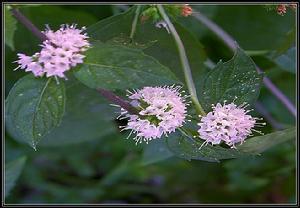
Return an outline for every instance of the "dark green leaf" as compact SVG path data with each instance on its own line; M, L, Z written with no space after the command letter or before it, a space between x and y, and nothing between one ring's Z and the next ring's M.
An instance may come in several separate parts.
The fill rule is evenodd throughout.
M184 77L177 49L172 36L164 29L157 28L153 22L148 20L145 24L138 21L136 32L134 36L134 44L144 51L144 53L153 57L159 61L162 64L166 66L184 83ZM87 31L93 40L99 40L103 42L111 42L114 40L122 39L123 41L119 42L128 46L128 42L123 40L129 39L129 36L135 12L135 6L134 6L126 12L103 20L89 27ZM187 54L192 70L193 75L197 77L196 82L200 81L199 77L206 71L203 62L206 58L204 48L198 40L182 26L174 21L174 25L182 40L185 46Z
M131 29L132 22L134 17L135 9L135 6L128 10L128 11L121 14L110 17L100 21L93 25L87 28L87 32L92 39L96 40L100 40L104 42L105 42L115 37L119 37L122 34L127 34L129 38L129 36Z
M131 39L126 35L122 34L120 34L120 36L115 37L107 41L106 43L108 43L112 45L116 45L125 46L129 48L144 50L154 44L157 41L153 41L146 43L139 43Z
M6 101L6 126L8 131L13 137L19 141L29 143L34 148L35 148L40 139L50 132L53 128L59 125L64 113L65 101L65 90L63 80L59 84L52 78L48 79L44 78L36 78L32 75L26 75L17 82L11 90Z
M225 159L236 158L244 156L245 154L233 149L220 147L220 146L205 145L201 147L204 141L199 138L194 138L194 139L186 135L180 134L182 133L177 132L168 138L168 145L170 149L175 155L175 156L188 160L194 159L195 160L201 160L211 162L219 162L220 159Z
M58 29L58 27L62 24L71 24L75 23L78 24L78 27L86 26L94 23L98 20L94 16L87 12L81 11L83 10L76 11L66 8L61 7L56 5L46 5L42 4L42 5L34 7L25 7L20 8L21 12L40 29L43 30L45 29L45 24L48 24L51 28Z
M296 73L296 51L295 47L291 47L291 48L284 52L285 53L280 54L277 56L272 58L277 65L282 69L293 73Z
M76 78L86 85L92 88L121 89L135 88L147 85L160 85L171 84L178 81L174 74L167 68L151 57L146 55L138 50L128 48L121 46L112 45L100 43L96 43L86 54L86 58L84 62L75 73Z
M26 160L26 157L24 156L12 161L5 164L5 194L4 192L5 199L9 194L9 193L15 185L16 182L20 175Z
M247 140L244 144L237 146L237 149L243 152L257 154L262 152L268 149L273 146L287 141L295 138L296 137L295 126L291 128L280 131L275 132L261 136L254 137Z
M295 137L295 128L291 128L281 131L279 131L262 136L259 136L247 139L242 145L237 145L237 149L225 148L216 145L214 146L210 145L210 144L202 146L204 140L197 138L192 138L185 134L175 133L172 137L168 138L168 142L170 150L177 156L181 158L189 160L193 159L198 160L202 160L210 162L218 162L219 160L226 159L243 157L247 156L256 155L270 148L275 145L285 142Z
M13 51L14 49L14 38L15 32L17 28L17 22L15 18L13 17L8 8L8 6L5 6L4 12L5 26L5 44L9 46Z
M223 63L219 62L214 69L211 70L207 75L204 81L200 90L200 101L205 109L205 110L210 111L212 104L221 103L226 100L226 101L233 102L237 104L240 104L244 102L253 103L257 98L259 94L262 81L262 75L259 75L256 70L255 65L250 57L249 57L240 49L238 49L233 58L227 62Z
M173 156L174 155L169 149L166 143L166 138L162 138L160 139L152 140L149 144L145 145L144 149L143 156L141 163L144 165L148 165L154 163L167 159Z
M284 39L282 43L276 50L276 55L282 54L288 50L288 49L293 47L295 45L296 37L295 38L296 34L296 29L294 26L292 29L285 34L283 39Z
M285 34L296 26L295 21L295 12L288 8L286 15L283 16L279 15L274 11L268 11L260 5L253 5L249 6L241 5L228 5L226 6L217 6L219 7L216 14L213 19L213 20L234 38L239 44L243 48L249 50L258 50L275 49L282 44L285 40Z
M70 78L66 84L66 95L67 93L66 111L61 123L59 127L56 128L41 141L40 146L56 146L67 145L89 141L95 139L100 139L106 136L111 133L116 131L116 127L112 120L116 117L115 108L110 106L101 96L96 90L90 89L74 79Z
M171 34L168 33L165 29L161 28L156 28L154 23L148 22L147 23L138 25L135 37L136 41L141 43L146 42L155 42L154 44L144 50L144 53L153 57L159 61L162 64L166 66L175 73L178 78L183 82L185 81L184 75L177 48L174 40ZM206 56L203 45L198 41L196 37L192 34L184 27L177 22L173 22L174 25L184 45L187 55L192 72L193 77L196 84L201 81L202 77L207 71L206 67L203 64L206 58Z

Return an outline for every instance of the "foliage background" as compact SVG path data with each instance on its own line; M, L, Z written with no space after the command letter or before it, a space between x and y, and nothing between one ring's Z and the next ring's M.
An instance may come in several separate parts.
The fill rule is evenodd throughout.
M91 122L87 126L95 125L94 131L82 132L82 135L92 134L91 140L81 136L75 144L72 137L65 138L59 137L53 142L46 140L36 152L27 145L19 143L6 133L5 138L5 163L26 155L26 161L17 183L6 199L6 203L295 203L295 145L292 141L276 146L265 152L261 156L227 160L217 163L211 163L203 161L187 161L174 157L159 161L155 161L155 155L143 152L143 146L135 146L133 141L124 139L128 134L118 132L117 128L119 124L115 121L115 126L100 126L105 119L110 119L111 115L116 115L114 107L96 109L99 114L90 111L88 107L92 107L96 104L108 106L108 102L102 99L92 90L82 86L81 96L83 100L77 101L75 97L72 102L78 104L71 113L78 117L78 121L92 117ZM292 50L295 45L294 39L295 27L295 13L291 10L284 16L279 16L273 11L268 12L263 6L213 6L195 5L194 9L202 12L213 20L234 37L244 50L249 52L256 63L263 68L266 75L295 103L295 88L296 82L294 61L285 62L272 60L268 57L269 52L283 48L288 48ZM60 24L77 22L79 26L89 26L103 19L121 13L120 8L112 5L37 5L33 6L22 6L20 9L41 31L46 23L54 28L58 28ZM26 74L21 70L13 71L17 64L11 63L17 59L16 52L22 52L31 54L38 50L39 40L20 24L16 23L17 27L13 37L14 49L5 45L5 92L7 96L11 88L17 80ZM217 62L221 59L227 62L232 56L230 50L213 34L193 18L189 17L177 20L185 27L190 30L203 46L206 54L212 61ZM286 126L295 126L295 119L269 91L263 87L260 94L259 100L278 122ZM91 98L85 114L76 110L83 107ZM262 131L267 133L275 130L268 124ZM72 126L68 131L73 131L76 127ZM72 95L76 95L79 91L74 90Z

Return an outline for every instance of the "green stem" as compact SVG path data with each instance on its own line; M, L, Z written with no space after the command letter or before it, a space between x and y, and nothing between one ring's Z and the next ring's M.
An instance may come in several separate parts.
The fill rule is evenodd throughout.
M136 30L138 20L141 8L141 5L137 5L137 8L136 8L134 20L133 19L132 26L130 36L131 42L133 39L133 37Z
M174 26L170 20L164 9L162 5L157 5L159 11L162 17L167 24L174 39L179 53L181 63L185 77L185 79L189 92L191 96L191 99L195 106L196 110L200 115L204 115L206 114L198 100L195 86L192 77L192 75L190 67L187 56L185 51L184 46Z

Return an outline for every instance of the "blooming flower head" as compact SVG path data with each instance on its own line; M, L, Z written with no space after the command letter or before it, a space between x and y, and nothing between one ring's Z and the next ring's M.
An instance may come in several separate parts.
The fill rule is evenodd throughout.
M181 15L185 17L190 16L192 13L193 12L191 7L187 4L186 3L183 7L182 5Z
M122 130L131 130L130 136L132 132L136 134L134 138L136 144L145 141L147 144L150 140L159 138L163 135L167 136L177 128L182 126L185 121L187 111L186 110L188 104L185 101L186 96L181 96L179 91L181 87L175 86L167 86L163 87L144 87L143 89L132 92L128 96L131 101L131 104L138 109L138 115L132 115L122 108L121 116L124 116L124 118L129 118L128 125Z
M235 148L235 143L242 143L253 131L261 133L259 131L253 130L254 126L265 125L265 123L258 123L255 121L260 119L254 118L250 115L246 114L251 110L245 110L246 103L238 106L233 103L227 104L223 104L218 103L215 107L213 104L213 111L202 117L200 123L197 124L201 127L198 129L199 137L206 141L202 144L209 144L207 143L216 144L220 144L222 141L233 148Z
M78 64L83 63L83 59L85 56L81 54L91 46L87 40L88 37L87 34L81 34L86 28L77 29L75 25L62 25L60 29L56 31L51 30L49 27L44 31L42 31L48 39L43 42L41 51L33 56L31 57L24 54L18 54L19 58L17 62L20 66L17 68L25 69L25 71L31 71L36 76L43 76L45 73L47 77L55 76L61 78L65 78L64 72L69 70Z

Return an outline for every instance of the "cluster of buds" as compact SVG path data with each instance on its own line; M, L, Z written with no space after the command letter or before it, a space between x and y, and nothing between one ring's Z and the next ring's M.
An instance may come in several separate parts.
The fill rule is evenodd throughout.
M278 14L282 16L286 13L287 9L287 7L289 7L294 10L296 10L297 6L297 4L281 4L277 6L276 10Z
M25 70L26 72L31 71L36 77L40 77L46 75L47 78L53 76L62 78L66 78L64 73L74 67L78 64L83 63L83 58L85 57L82 53L87 50L91 46L87 40L88 37L87 34L81 34L86 28L76 29L76 25L61 25L61 29L54 31L47 27L47 30L43 31L47 38L48 39L43 42L41 51L38 53L36 53L32 56L28 56L24 54L20 53L17 54L19 59L20 60L16 61L19 65L16 69L20 68Z
M273 5L265 5L264 7L269 11L276 11L277 13L278 14L282 16L283 16L287 13L287 9L289 8L295 11L297 8L297 4L293 3L289 4L285 4Z
M142 23L149 19L150 19L155 23L156 27L161 28L165 28L168 32L169 34L169 29L167 25L163 20L156 6L157 5L150 5L150 7L144 10L141 15L141 21ZM191 15L193 11L192 12L192 8L187 4L183 4L185 5L164 5L164 7L169 16L170 16L173 18L179 17L180 16L187 17Z

